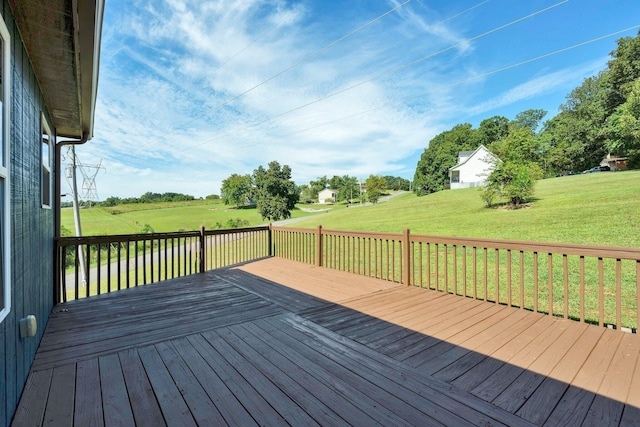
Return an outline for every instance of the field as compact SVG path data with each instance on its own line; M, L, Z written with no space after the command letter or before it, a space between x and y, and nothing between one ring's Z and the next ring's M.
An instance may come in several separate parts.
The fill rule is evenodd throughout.
M147 225L156 232L188 231L197 230L203 224L207 229L224 228L232 228L236 225L253 226L265 223L255 208L245 209L238 209L225 205L220 201L197 200L187 202L142 204L131 204L105 208L96 207L80 210L82 229L84 235L99 235L132 234L143 232L143 228ZM62 211L62 225L70 231L74 230L73 210L65 207ZM311 215L311 213L297 209L292 212L292 218ZM316 205L310 205L310 208L321 208Z
M636 247L640 246L640 170L623 172L586 174L542 180L536 184L535 201L528 207L514 210L503 207L485 208L478 188L441 192L421 197L407 194L374 206L337 210L319 218L304 220L294 225L298 227L316 227L320 222L323 227L333 229L399 232L408 227L413 234L430 234L451 236L497 238L503 239Z
M400 232L407 227L415 234L489 238L634 247L640 247L640 171L599 173L550 179L538 182L535 201L519 210L505 207L485 208L478 189L446 191L422 197L406 194L373 206L354 206L347 208L341 204L329 207L331 212L317 216L297 208L293 213L294 218L300 218L295 227L314 228L321 223L326 231L331 229ZM157 232L187 230L197 230L201 224L208 228L231 228L230 223L253 225L264 223L255 209L232 209L219 202L195 201L175 204L130 205L82 210L84 234L115 234L138 233L147 225ZM516 285L520 279L519 266L523 266L523 305L530 310L534 305L531 274L537 264L530 252L520 259L514 254L511 274L503 264L494 268L494 260L505 260L512 255L501 249L500 253L489 251L484 266L467 252L450 253L459 265L476 265L484 279L473 280L480 288L478 295L490 299L499 294L493 284L500 282L499 299L503 303L511 295L518 302L520 294L517 286L507 294L504 285L511 279ZM564 304L563 275L563 262L568 262L568 279L569 317L579 317L579 260L575 255L568 258L554 257L552 262L543 253L538 263L538 310L548 310L547 289L553 276L553 313L560 313ZM624 303L622 310L622 325L637 328L636 316L635 263L623 261L621 272L621 292L616 291L615 260L605 260L604 288L607 323L615 323L615 295L619 293ZM451 285L447 278L457 277L458 283L471 282L471 268L456 271L455 262L446 263L446 252L439 259L427 261L414 280L421 285L435 279ZM588 259L586 263L585 314L588 321L597 323L599 307L598 272L597 259ZM63 224L70 230L73 226L71 209L66 209L63 215ZM390 269L394 281L401 276L399 261ZM335 252L346 247L334 244L332 260L343 258ZM390 258L380 246L380 260ZM319 205L305 205L310 210L328 207ZM365 260L357 259L350 262L364 265ZM382 269L373 276L384 276ZM417 258L421 266L424 253ZM358 259L363 257L358 248Z
M640 247L640 171L586 174L542 180L536 184L535 201L529 206L514 210L500 206L496 208L485 208L478 189L467 189L441 192L422 197L406 194L373 206L356 206L348 208L340 204L331 207L330 213L319 216L297 209L291 213L294 218L310 216L294 226L312 228L319 224L332 229L399 232L408 227L413 234L430 234L469 237L477 237L634 247ZM147 224L156 232L187 230L196 230L203 224L208 230L219 227L230 228L231 221L251 226L265 223L255 209L235 209L218 201L199 200L191 202L127 205L110 208L81 209L83 233L89 235L139 233ZM62 225L73 231L72 209L62 209ZM320 209L327 205L302 205L303 208Z

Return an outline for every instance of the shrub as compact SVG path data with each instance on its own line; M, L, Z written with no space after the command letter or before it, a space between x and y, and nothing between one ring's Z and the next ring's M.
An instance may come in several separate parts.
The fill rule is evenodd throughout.
M533 194L535 182L542 174L540 167L536 164L531 162L505 162L497 165L494 170L487 179L487 183L482 193L482 197L489 208L493 204L495 197L505 197L512 205L517 206L529 200Z

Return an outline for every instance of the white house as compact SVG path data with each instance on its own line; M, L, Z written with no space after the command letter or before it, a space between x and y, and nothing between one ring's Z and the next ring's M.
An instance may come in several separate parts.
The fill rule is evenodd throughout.
M486 178L493 170L496 163L501 161L482 144L476 150L459 152L457 165L449 169L450 188L453 189L476 187L484 185Z
M336 201L337 199L337 190L327 188L323 190L321 190L318 194L318 202L321 204L332 203Z

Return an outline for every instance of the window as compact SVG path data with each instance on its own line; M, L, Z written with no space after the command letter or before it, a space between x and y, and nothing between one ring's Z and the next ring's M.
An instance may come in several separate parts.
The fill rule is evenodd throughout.
M451 183L459 183L460 181L460 171L456 170L451 172Z
M9 97L11 84L10 79L10 42L9 33L3 19L0 17L0 322L4 320L11 308L11 297L10 268L11 264L10 249L10 187L9 164L10 154L9 150L10 144L9 136L10 116L10 106Z
M41 115L41 130L42 140L41 161L42 165L41 182L41 202L43 208L50 208L51 204L52 179L51 168L51 155L52 133L44 115Z

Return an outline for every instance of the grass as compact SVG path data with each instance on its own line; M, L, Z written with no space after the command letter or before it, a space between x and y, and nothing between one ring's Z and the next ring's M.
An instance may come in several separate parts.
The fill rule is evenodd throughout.
M624 172L586 174L542 180L536 184L535 199L530 207L520 209L486 208L477 188L438 192L424 197L407 194L377 205L338 210L332 212L317 219L308 219L295 224L296 227L315 227L320 223L326 228L334 229L399 232L408 227L413 234L433 234L437 235L600 245L636 247L640 246L640 170Z
M168 232L184 230L189 231L198 230L202 224L208 229L223 228L232 228L230 222L240 222L246 226L253 226L266 223L255 208L238 209L225 205L220 201L199 200L184 202L120 205L107 208L95 207L88 209L81 209L80 213L83 235L91 236L98 235L132 234L140 233L145 225L149 225L156 232ZM74 230L73 210L65 207L62 211L61 221L63 226L70 230ZM303 208L311 210L324 209L339 209L345 207L341 205L304 205ZM307 212L301 209L295 209L292 213L292 218L313 215L313 212Z
M406 194L376 205L346 208L342 205L303 205L310 211L330 208L328 213L296 223L295 227L314 228L320 223L327 229L399 232L408 227L413 234L429 234L453 236L633 247L640 247L640 170L614 173L597 173L542 180L537 183L535 199L531 205L521 209L485 208L478 189L445 191L422 197ZM213 228L230 220L243 219L249 226L264 223L255 209L232 209L220 202L197 201L173 204L125 205L106 209L96 208L82 211L85 234L113 234L136 233L147 223L156 231L196 230L200 225ZM623 325L636 328L635 263L623 263L622 274ZM585 312L588 322L598 318L598 282L596 260L587 260ZM615 266L612 260L605 260L605 322L613 324L615 309ZM509 280L503 264L494 274L493 253L489 253L487 299L495 299L494 282L500 281L499 302L507 299L505 283ZM570 316L574 318L579 311L577 265L578 259L569 257L569 296ZM562 312L563 300L561 257L553 257L553 310L555 314ZM546 255L541 255L538 271L539 296L537 302L540 311L548 310ZM459 284L469 279L469 270L465 279L460 270L454 271L451 264L441 264L439 273L425 271L414 282L426 282L442 275L456 276ZM528 253L523 260L525 289L524 306L530 309L533 303L532 282L533 261ZM519 261L514 260L512 278L514 286L512 296L517 302L520 292L515 286L519 281ZM71 229L73 225L72 210L63 210L63 225ZM315 213L296 209L292 217L310 216ZM503 261L508 254L501 250L499 257ZM456 257L461 266L463 256L460 252ZM484 297L484 289L479 290Z
M607 246L640 247L640 241L640 170L612 173L596 173L542 180L537 183L535 198L530 206L515 210L503 207L485 208L479 189L445 191L422 197L407 194L380 205L333 212L320 218L324 229L400 232L407 227L414 234L419 234L585 244ZM622 266L622 325L637 328L636 315L635 262L623 261ZM587 322L598 318L598 283L596 259L587 259L585 309ZM615 260L605 260L604 295L605 323L615 323ZM578 288L578 257L569 257L569 316L574 317L579 313ZM561 257L553 257L553 305L555 315L562 312L563 299ZM546 255L541 255L538 271L539 311L548 311L547 294L548 280ZM529 253L524 259L525 281L525 307L532 307L532 261ZM489 300L495 300L493 256L490 250L487 296ZM507 299L505 284L508 279L502 264L500 270L500 302ZM448 267L441 265L440 275L449 274L449 287L453 276L451 262ZM315 227L319 222L309 219L296 224L297 227ZM513 283L519 283L518 263L514 261L512 277ZM519 291L514 287L512 296L519 300ZM506 259L507 253L501 250L500 259ZM463 262L458 254L459 266ZM458 284L464 279L458 276ZM429 275L434 279L433 269Z
M329 213L314 217L318 212L308 212L298 208L291 213L294 218L309 216L309 219L296 223L295 227L315 227L319 224L332 229L400 232L407 227L415 234L431 234L453 236L490 238L635 247L640 246L640 221L637 214L640 210L640 170L623 172L586 174L542 180L537 183L535 199L530 207L514 210L499 208L485 208L478 189L466 189L440 192L422 197L406 194L376 205L345 209L344 205L300 205L306 210L314 211L329 209ZM265 223L255 209L236 209L225 205L221 201L199 200L188 202L122 205L111 208L81 209L83 235L102 235L139 233L146 223L157 232L196 230L203 224L208 230L220 226L227 228L230 221L240 220L251 226ZM72 209L62 209L62 225L70 230L74 229Z

